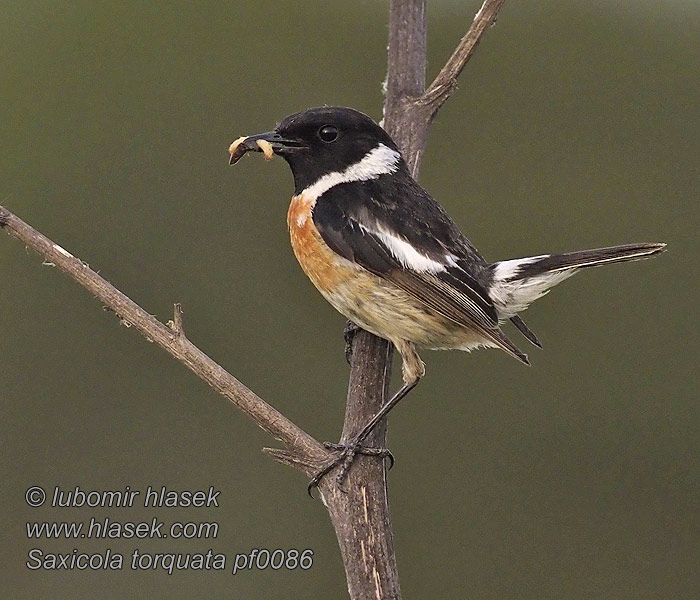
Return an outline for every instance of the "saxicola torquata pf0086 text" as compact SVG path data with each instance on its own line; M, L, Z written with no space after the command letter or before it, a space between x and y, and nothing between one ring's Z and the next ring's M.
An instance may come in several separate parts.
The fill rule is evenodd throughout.
M402 357L403 386L341 451L338 457L310 482L313 487L330 469L344 461L342 477L367 434L418 382L426 370L415 348L471 350L480 347L496 347L528 365L528 358L504 333L499 325L509 319L529 341L540 347L539 341L519 315L529 304L581 268L650 257L666 248L664 243L640 243L561 254L550 254L488 263L438 204L412 177L395 143L385 131L369 117L353 109L321 106L286 117L274 131L238 139L229 147L231 165L248 151L263 151L268 159L275 153L286 159L293 173L295 187L287 217L293 250L304 272L330 304L358 326L392 342Z

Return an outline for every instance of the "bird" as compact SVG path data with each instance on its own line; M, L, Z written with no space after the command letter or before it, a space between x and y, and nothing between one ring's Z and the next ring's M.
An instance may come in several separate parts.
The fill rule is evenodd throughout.
M292 249L302 269L321 294L338 311L357 326L391 342L402 358L402 385L347 444L326 444L339 452L309 483L309 491L334 467L341 465L337 483L341 484L357 453L382 454L381 449L363 449L362 442L378 423L418 384L426 370L416 348L470 350L482 347L499 348L525 365L531 364L526 354L508 338L501 326L509 320L530 343L541 348L538 338L519 315L534 301L582 268L646 258L664 251L665 243L637 243L558 254L554 253L492 262L486 261L438 202L413 178L399 148L387 132L368 115L348 107L324 106L300 111L285 118L270 132L237 138L229 147L230 164L235 164L247 152L264 152L266 159L279 154L290 166L295 186L287 216Z

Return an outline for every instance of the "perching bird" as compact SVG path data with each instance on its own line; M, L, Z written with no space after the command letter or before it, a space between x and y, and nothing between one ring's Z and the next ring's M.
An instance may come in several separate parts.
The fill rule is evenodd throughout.
M237 139L230 147L231 165L248 151L263 151L269 159L273 153L285 158L293 173L295 189L287 215L293 250L304 272L332 306L360 327L392 342L402 357L403 385L327 467L312 480L310 487L340 462L345 462L343 476L368 433L418 382L426 370L415 348L472 350L479 347L498 347L527 365L529 359L505 334L499 325L509 319L529 341L540 347L538 340L519 315L527 306L580 268L649 257L665 249L662 243L640 243L561 254L549 254L490 263L486 261L432 196L413 179L393 139L367 115L349 108L320 106L288 116L271 132Z

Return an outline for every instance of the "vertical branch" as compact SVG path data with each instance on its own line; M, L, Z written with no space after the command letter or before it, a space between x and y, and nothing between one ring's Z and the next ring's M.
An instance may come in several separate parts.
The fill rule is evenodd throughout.
M384 108L384 127L398 145L414 177L417 176L420 160L426 141L428 122L423 116L416 101L423 95L425 89L427 24L426 20L427 0L392 0L390 6L389 36L385 101Z
M374 457L358 456L348 474L345 491L339 489L333 476L324 478L319 487L337 536L345 569L349 594L352 600L397 600L401 598L386 484L386 471L383 462ZM356 333L353 345L353 354L344 428L342 439L346 440L357 432L382 405L390 379L391 347L386 341L364 331ZM386 442L386 424L380 424L365 442L369 446L383 446Z
M400 600L401 596L388 500L385 464L373 457L360 456L349 473L346 494L324 480L321 490L337 535L346 571L349 592L352 599ZM427 120L422 125L416 101L424 93L426 62L426 0L392 0L390 12L388 60L384 114L384 126L402 150L414 174L417 170L427 130ZM388 395L393 348L389 342L364 331L359 331L353 338L351 367L342 440L348 440L380 409ZM366 439L366 446L387 447L386 424L382 422Z
M495 19L505 0L485 0L467 33L448 62L426 93L426 16L427 0L390 0L389 40L383 126L400 148L413 176L417 177L431 120L456 87L456 80L482 36ZM346 493L327 477L321 482L320 491L328 510L337 535L345 568L350 596L354 600L401 600L389 507L385 466L374 457L359 456L348 475ZM360 330L353 339L350 377L342 441L348 440L380 409L388 395L393 347L387 341ZM386 447L386 423L381 423L364 442L369 446Z

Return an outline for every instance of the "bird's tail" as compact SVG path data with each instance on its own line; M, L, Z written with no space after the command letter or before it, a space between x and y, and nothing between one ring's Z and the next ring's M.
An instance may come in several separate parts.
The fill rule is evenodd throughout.
M659 243L639 243L574 252L563 254L543 255L497 262L490 265L493 277L489 292L501 319L511 318L524 309L532 302L547 293L551 287L574 274L578 269L611 263L643 259L662 252L667 244Z

